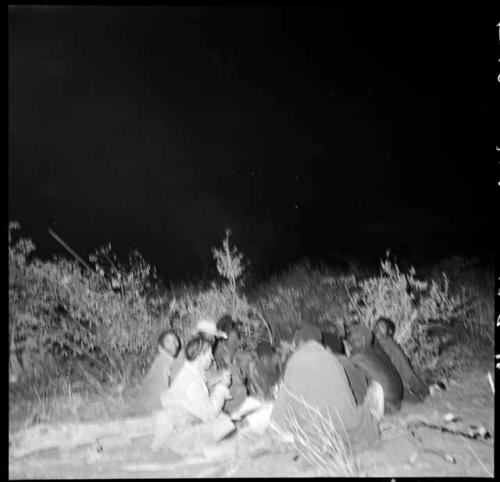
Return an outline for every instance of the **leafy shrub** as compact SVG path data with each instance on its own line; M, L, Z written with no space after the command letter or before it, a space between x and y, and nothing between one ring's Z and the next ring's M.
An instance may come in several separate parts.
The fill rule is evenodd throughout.
M206 288L201 287L187 286L177 290L170 302L169 310L170 312L169 317L173 327L179 335L183 344L186 343L198 320L202 318L208 318L217 320L225 314L229 314L235 319L240 321L246 326L252 323L249 317L250 307L246 299L242 294L235 297L231 287L227 285L218 285L214 282L212 285Z
M378 316L387 316L396 323L395 337L419 369L435 367L439 345L427 336L429 321L437 320L447 323L460 317L467 321L472 336L493 340L493 322L494 277L492 271L482 269L472 260L454 259L430 272L428 280L417 279L414 267L405 273L388 260L382 261L380 273L357 281L356 273L337 272L326 268L312 268L307 261L298 264L260 286L250 299L242 292L246 263L242 254L229 243L230 231L226 231L221 248L213 248L212 252L221 281L203 285L184 285L165 290L160 288L155 271L136 250L131 253L126 263L121 263L111 251L111 245L98 249L89 257L93 270L83 269L78 263L61 258L45 261L33 257L35 246L31 240L23 238L13 239L19 223L9 223L9 320L10 376L13 381L20 376L38 378L43 375L82 376L95 380L123 381L147 368L156 352L156 340L162 330L173 327L185 344L197 319L204 317L216 319L228 313L241 322L247 347L252 350L260 339L290 339L295 329L307 322L325 329L335 328L342 333L346 323L364 323L371 327ZM451 273L451 282L444 272L443 267Z
M151 272L149 265L136 252L131 254L128 267L115 264L115 272L105 272L100 263L101 258L110 256L111 246L98 250L92 258L96 271L83 270L76 262L63 259L44 261L28 258L36 246L28 239L12 240L12 232L20 227L17 223L10 223L9 228L9 320L11 361L18 360L25 377L35 376L50 361L57 373L71 371L74 361L78 360L94 369L105 379L114 381L127 378L133 370L139 370L149 361L161 323L150 315L145 297Z
M388 259L381 261L381 269L379 275L360 281L350 295L349 304L351 315L351 324L362 323L373 329L375 321L382 316L390 318L395 324L396 328L394 337L416 366L421 369L435 367L438 359L439 349L439 341L428 337L427 329L430 321L439 321L448 323L453 319L467 316L472 303L462 292L462 296L450 294L448 278L444 272L438 280L423 281L416 278L416 271L412 266L407 273L402 273L397 266Z
M261 287L255 296L255 303L271 326L273 333L282 339L290 339L296 329L300 327L305 323L316 325L323 329L336 328L341 334L343 330L343 322L347 315L347 297L346 288L352 286L355 282L354 276L333 272L327 269L313 269L309 262L305 261L294 266L284 273L275 277Z

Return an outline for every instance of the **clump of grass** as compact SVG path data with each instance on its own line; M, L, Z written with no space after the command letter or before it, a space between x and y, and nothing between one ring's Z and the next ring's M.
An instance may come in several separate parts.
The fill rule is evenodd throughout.
M333 421L329 410L324 414L315 407L310 405L301 397L300 403L301 407L300 423L294 412L289 409L287 416L287 427L289 434L293 436L293 444L296 450L313 470L317 476L355 476L359 475L357 466L352 452L347 434L342 424L344 435L340 433ZM341 421L340 417L337 411L337 417Z

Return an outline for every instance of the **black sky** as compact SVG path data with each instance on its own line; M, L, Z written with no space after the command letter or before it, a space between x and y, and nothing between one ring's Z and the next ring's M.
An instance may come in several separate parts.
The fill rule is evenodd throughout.
M426 250L440 231L449 253L467 247L480 253L491 248L493 215L493 128L496 30L494 16L459 7L443 12L413 7L345 5L325 7L9 7L9 218L20 221L23 232L34 239L41 257L62 251L46 230L50 226L83 256L110 241L120 256L137 247L165 278L178 279L199 271L210 259L210 247L221 242L226 225L232 228L235 241L257 266L271 266L307 255L321 257L328 252L379 251L391 229L397 233L397 245ZM372 236L383 231L380 247Z

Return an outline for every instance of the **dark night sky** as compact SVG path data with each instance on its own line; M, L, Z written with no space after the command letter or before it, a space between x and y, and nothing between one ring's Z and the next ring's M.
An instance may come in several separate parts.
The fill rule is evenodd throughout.
M42 257L64 252L46 231L49 225L83 257L109 241L120 257L135 247L156 267L164 279L180 279L207 266L211 246L220 244L226 225L232 228L235 242L257 266L272 266L308 255L322 257L327 252L353 252L374 247L366 233L367 228L397 231L400 244L420 249L441 230L449 252L467 247L478 252L490 249L494 209L493 167L494 129L495 17L455 6L452 11L359 5L355 7L188 7L10 7L9 17L9 218L20 221L23 233L33 238Z

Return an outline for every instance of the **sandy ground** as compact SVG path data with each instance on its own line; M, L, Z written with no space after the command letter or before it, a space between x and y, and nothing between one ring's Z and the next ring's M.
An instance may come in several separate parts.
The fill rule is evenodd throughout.
M86 446L66 452L54 450L9 461L9 479L32 478L101 478L220 477L284 477L325 475L316 472L292 449L279 453L264 444L261 438L246 444L240 453L235 456L224 450L217 459L208 460L200 456L190 456L182 457L172 453L152 454L149 448L150 438L134 439L129 446L104 449L100 454ZM494 477L494 440L472 440L427 428L420 428L415 431L425 448L440 448L453 456L457 463L451 463L432 453L420 453L417 458L413 458L417 448L417 442L410 434L404 431L393 439L382 441L380 446L355 456L359 475L384 477L425 476L441 476ZM494 397L488 381L486 368L475 367L455 376L446 391L438 392L421 404L405 404L399 414L388 419L400 418L412 414L420 414L432 417L450 412L458 416L467 424L483 425L494 437Z

